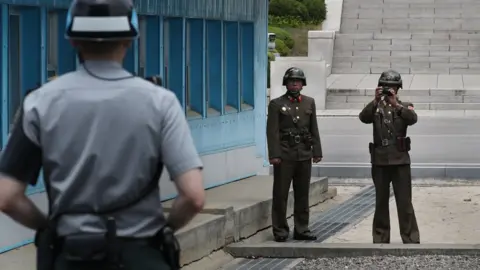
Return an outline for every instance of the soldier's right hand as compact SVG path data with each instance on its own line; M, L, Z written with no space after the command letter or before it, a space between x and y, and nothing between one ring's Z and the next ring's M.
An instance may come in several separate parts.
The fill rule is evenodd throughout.
M276 165L281 163L281 159L279 158L272 158L274 159L269 159L270 164L272 165Z
M375 90L375 99L377 102L380 101L380 100L382 96L382 89L381 87L377 87Z

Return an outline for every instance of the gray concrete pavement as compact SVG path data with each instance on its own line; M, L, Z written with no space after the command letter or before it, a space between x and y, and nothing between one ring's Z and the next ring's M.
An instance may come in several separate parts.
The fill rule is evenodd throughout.
M461 118L441 117L438 116L434 117L420 117L417 124L409 128L408 134L412 139L412 148L411 155L413 164L424 164L435 165L454 164L458 165L463 164L480 164L480 123L480 119L463 117ZM372 139L372 126L360 122L357 117L319 117L318 122L324 154L323 164L334 163L341 163L348 164L352 163L369 164L368 144Z

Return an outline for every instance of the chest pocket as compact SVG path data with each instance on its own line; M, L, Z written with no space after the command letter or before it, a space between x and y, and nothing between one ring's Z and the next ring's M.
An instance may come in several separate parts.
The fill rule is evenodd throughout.
M405 130L407 126L404 121L402 117L400 117L396 112L393 117L394 125L397 133L403 133Z

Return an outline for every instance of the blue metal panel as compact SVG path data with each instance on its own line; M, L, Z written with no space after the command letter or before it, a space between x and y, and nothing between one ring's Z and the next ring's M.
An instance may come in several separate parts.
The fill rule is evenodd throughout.
M48 35L47 37L48 12L46 8L42 7L40 10L40 37L41 41L40 43L41 47L40 58L41 58L40 65L40 83L42 84L46 82L47 76L47 43Z
M223 37L222 28L222 21L214 21L210 20L206 22L207 30L206 37L207 35L207 52L206 56L207 68L207 88L209 92L208 96L209 98L208 103L210 107L223 114L224 109L223 103L222 70L222 35Z
M8 6L5 4L0 4L0 43L1 47L0 56L0 77L1 103L1 145L3 149L3 147L7 141L8 135L8 84L9 86L8 77L8 54L9 50L8 45L9 14L8 10Z
M199 153L203 155L221 151L226 151L233 148L241 146L253 145L255 142L255 114L253 110L239 113L225 115L196 120L189 120L190 127L195 144Z
M165 77L164 68L165 64L164 55L164 18L161 16L160 15L158 24L159 30L158 28L159 36L159 43L160 47L159 54L159 69L160 67L159 73L162 77L163 81L165 81L166 75Z
M21 67L22 71L21 78L21 87L22 95L29 89L36 87L41 81L41 74L40 70L43 66L40 66L42 49L41 46L41 27L39 23L40 21L40 8L34 7L25 7L19 9L21 14Z
M189 17L204 18L222 20L229 20L234 21L238 20L247 21L253 21L255 18L255 7L258 6L257 1L261 3L266 0L159 0L155 1L147 0L137 0L135 3L138 13L144 15L159 15L175 17L180 17L184 16ZM54 8L67 9L72 0L2 0L3 3L18 5L37 6L41 5L50 8Z
M256 141L257 155L266 158L266 138L265 134L266 120L266 91L267 87L266 78L267 66L268 24L268 0L258 0L256 8L256 20L254 26L254 44L255 48L254 67L255 72L254 85L255 92L254 95L254 99L256 115L255 126L255 137Z
M204 20L200 19L189 19L187 23L189 27L189 43L187 49L189 53L189 73L187 78L190 96L189 98L190 104L190 109L202 115L204 114L205 107L203 78L204 76L204 63L203 59L204 51L203 45L204 31Z
M240 111L240 92L238 79L239 69L239 33L238 22L224 22L224 29L225 55L224 61L225 71L225 87L224 91L226 94L226 104L234 108L238 111Z
M136 60L135 62L135 45L133 42L126 54L123 64L124 68L130 72L136 74L136 67L138 64Z
M160 30L159 32L160 23L159 25L160 17L156 16L146 16L146 30L147 34L146 39L146 58L145 60L146 70L145 72L146 76L156 75L160 75L160 66L163 64L160 60L161 51L160 48Z
M66 24L67 10L57 10L58 30L57 46L58 52L57 50L58 71L59 75L67 73L76 70L77 60L77 56L76 51L69 41L65 38Z
M240 24L241 33L241 37L240 41L241 45L241 73L240 75L242 99L243 103L254 106L254 45L254 27L253 23L246 22Z
M184 18L166 18L166 22L168 25L168 37L164 37L168 40L168 59L166 64L167 68L167 76L168 88L174 92L182 105L185 109L185 90L184 86L185 82L185 29L185 22Z

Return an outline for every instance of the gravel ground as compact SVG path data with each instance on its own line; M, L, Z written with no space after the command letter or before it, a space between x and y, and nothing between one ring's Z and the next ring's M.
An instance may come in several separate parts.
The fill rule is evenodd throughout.
M305 260L293 268L294 270L307 269L338 270L342 269L367 270L394 270L412 270L416 269L427 270L472 270L480 269L480 256L419 256L405 257L383 256L372 257L339 258L322 258L311 260Z

